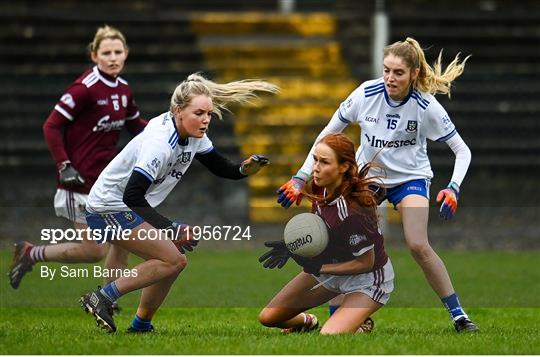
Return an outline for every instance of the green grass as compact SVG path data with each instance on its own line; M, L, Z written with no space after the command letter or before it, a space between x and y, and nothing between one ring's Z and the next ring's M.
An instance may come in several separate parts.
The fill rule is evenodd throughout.
M200 250L189 255L189 267L180 275L164 305L153 320L158 332L147 336L131 336L124 332L134 314L138 293L129 294L120 299L124 310L116 319L120 332L110 335L96 328L92 318L77 307L77 296L101 282L99 278L57 278L51 281L39 277L38 267L26 277L17 291L10 289L5 274L10 262L10 252L0 252L0 354L536 354L540 353L540 285L539 252L442 252L456 288L469 314L480 325L481 333L473 335L459 335L454 332L446 312L425 281L419 268L406 251L390 251L396 273L396 288L388 305L375 314L376 328L370 335L322 336L316 334L283 336L275 329L264 328L257 323L258 312L265 304L298 270L292 263L279 272L261 269L256 260L261 251L238 250L230 251ZM314 311L324 321L327 317L327 309L319 308ZM69 267L90 267L85 265L73 265ZM46 264L58 268L59 264Z

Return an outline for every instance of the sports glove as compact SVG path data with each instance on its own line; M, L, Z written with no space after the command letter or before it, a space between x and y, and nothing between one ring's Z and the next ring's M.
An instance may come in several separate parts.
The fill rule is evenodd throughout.
M292 258L296 263L302 267L304 272L318 276L320 275L320 271L322 264L318 263L311 259L299 256L290 252L287 248L284 241L280 240L275 241L269 241L265 242L265 246L272 249L265 253L259 258L259 263L263 263L263 267L271 269L276 268L281 269L287 262L289 258Z
M263 267L271 269L276 268L281 269L287 262L290 256L290 253L285 244L284 240L279 240L275 241L268 241L263 244L272 249L265 253L259 258L259 263L263 263Z
M303 267L303 271L309 274L312 274L316 276L320 276L320 272L322 265L322 264L317 262L312 259L304 257L294 254L291 253L290 256L296 263L302 267Z
M289 181L284 184L278 189L277 193L279 196L277 202L283 207L287 208L291 206L293 202L296 202L296 205L299 205L303 197L301 191L306 184L306 180L298 176L293 176Z
M66 160L58 165L59 179L60 183L66 186L80 186L85 184L85 180L79 173L71 164L69 160Z
M262 155L258 155L254 154L247 159L243 161L240 167L240 173L244 175L249 176L256 174L261 168L265 166L269 163L269 159Z
M174 244L183 255L187 251L193 251L193 248L198 245L199 241L193 237L192 227L188 225L180 223L174 222L169 228L173 234L172 239Z
M447 220L451 219L454 215L457 209L458 204L459 186L454 182L450 182L447 188L440 191L437 196L436 201L438 202L443 201L440 207L440 217Z

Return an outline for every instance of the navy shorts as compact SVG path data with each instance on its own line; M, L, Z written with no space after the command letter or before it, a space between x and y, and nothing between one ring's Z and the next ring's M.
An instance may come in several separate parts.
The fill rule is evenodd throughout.
M143 218L142 218L133 211L129 211L105 213L91 213L86 210L86 220L89 227L94 235L95 239L98 243L104 243L118 236L119 232L128 229L132 230L144 222Z
M387 189L385 198L394 205L394 209L401 202L403 198L409 195L420 195L426 197L429 201L429 192L430 180L426 179L416 179L404 183L400 185Z

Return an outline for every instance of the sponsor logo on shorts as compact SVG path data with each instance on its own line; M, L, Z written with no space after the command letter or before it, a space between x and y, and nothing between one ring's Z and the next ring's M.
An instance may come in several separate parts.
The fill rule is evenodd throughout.
M132 213L130 212L124 212L123 214L125 219L130 223L134 221L134 217Z
M423 189L421 187L415 186L410 186L405 190L410 191L422 191Z

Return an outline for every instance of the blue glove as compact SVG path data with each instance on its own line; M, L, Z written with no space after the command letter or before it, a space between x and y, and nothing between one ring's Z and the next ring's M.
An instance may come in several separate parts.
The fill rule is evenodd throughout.
M446 220L452 219L457 210L458 202L459 190L459 186L454 182L450 182L447 188L440 191L437 196L436 201L438 202L442 202L440 209L440 217Z
M281 186L277 192L279 196L277 201L281 206L286 208L290 207L293 202L296 202L297 207L299 205L303 197L302 190L306 184L305 180L298 176L293 176L290 180Z

